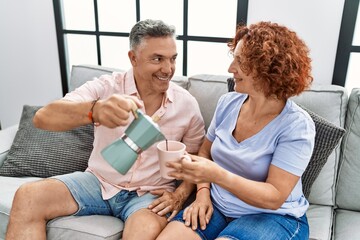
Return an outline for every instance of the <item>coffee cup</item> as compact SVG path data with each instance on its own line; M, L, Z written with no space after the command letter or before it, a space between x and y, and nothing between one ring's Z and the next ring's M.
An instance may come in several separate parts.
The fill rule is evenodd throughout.
M164 140L166 141L162 141L157 144L157 148L160 165L160 173L163 178L170 179L175 179L172 177L168 176L169 171L170 172L175 170L173 169L168 167L165 165L169 162L176 162L181 160L181 158L184 158L191 161L191 158L187 155L185 155L185 153L186 145L183 143L178 141L168 140Z

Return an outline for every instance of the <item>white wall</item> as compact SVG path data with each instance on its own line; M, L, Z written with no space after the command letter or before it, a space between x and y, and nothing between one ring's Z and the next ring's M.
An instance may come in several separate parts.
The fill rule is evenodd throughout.
M36 105L43 105L52 100L60 98L62 95L54 17L52 1L48 0L0 0L0 119L3 128L18 122L23 104ZM297 0L249 0L248 22L253 23L261 20L277 22L286 25L296 31L304 40L310 48L313 61L314 84L331 84L344 0Z
M342 13L344 4L344 0L301 0L296 1L292 0L249 0L248 23L252 23L263 20L276 22L287 26L297 32L300 37L304 40L310 49L310 54L312 59L312 63L314 80L314 84L331 84L337 48L338 39L341 23Z
M0 0L0 30L1 34L0 41L0 119L3 129L18 122L21 114L23 104L36 105L43 105L52 100L60 98L62 94L61 82L55 26L53 6L51 0Z

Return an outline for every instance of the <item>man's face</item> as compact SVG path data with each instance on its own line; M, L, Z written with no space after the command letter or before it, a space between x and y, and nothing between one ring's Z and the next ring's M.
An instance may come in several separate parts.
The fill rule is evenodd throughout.
M175 38L170 37L152 38L144 39L142 43L134 50L129 51L129 55L134 71L134 75L137 86L138 89L149 94L163 93L168 89L170 81L174 74L177 54Z

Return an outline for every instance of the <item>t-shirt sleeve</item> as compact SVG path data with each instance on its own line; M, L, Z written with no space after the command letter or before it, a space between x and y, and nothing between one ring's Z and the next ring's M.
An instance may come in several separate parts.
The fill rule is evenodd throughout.
M289 123L289 127L279 136L276 147L271 164L276 166L297 176L301 176L305 170L310 160L314 146L315 132L315 126L313 122L310 117L308 118L304 116L302 117L298 117L296 121Z

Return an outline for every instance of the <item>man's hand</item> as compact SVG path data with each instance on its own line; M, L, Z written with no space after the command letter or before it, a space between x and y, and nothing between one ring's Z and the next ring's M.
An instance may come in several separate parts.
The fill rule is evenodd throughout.
M128 124L129 117L132 110L142 107L141 102L136 97L123 95L114 94L107 99L99 100L94 107L93 112L93 116L96 122L102 125L110 128L114 128L119 126L123 126Z
M168 213L172 212L170 216L170 217L166 219L169 221L180 211L185 200L183 196L182 197L179 193L173 192L169 192L165 190L161 189L157 190L150 191L151 195L152 194L160 196L154 201L150 204L148 208L152 210L152 212L156 213L161 216L163 216Z

